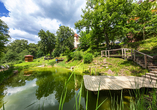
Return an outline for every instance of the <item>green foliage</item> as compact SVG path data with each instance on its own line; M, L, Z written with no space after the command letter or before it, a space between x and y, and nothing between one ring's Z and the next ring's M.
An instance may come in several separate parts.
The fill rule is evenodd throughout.
M85 50L90 47L91 37L90 33L87 34L86 32L82 31L80 33L81 38L80 36L80 47Z
M9 62L19 60L18 55L18 53L17 52L12 50L8 50L5 56L6 61Z
M7 44L8 49L9 49L16 52L17 53L21 53L23 50L28 49L28 41L23 39L21 40L15 40L8 45Z
M38 34L39 38L40 36L41 41L38 42L38 43L40 47L40 48L44 53L45 54L49 53L51 58L51 54L53 50L55 47L55 35L53 33L49 32L49 31L48 29L45 33L45 31L41 29Z
M8 33L9 31L8 32L9 29L6 23L4 22L0 19L0 59L3 55L3 51L4 53L6 46L4 45L8 43L6 42L10 41L8 40L10 37Z
M93 57L92 53L87 53L84 57L84 63L91 63L93 59Z
M54 54L55 56L59 56L60 54L65 52L66 50L67 52L67 48L71 50L74 48L74 43L73 45L74 39L74 32L71 28L64 26L60 26L56 33L57 34L56 39L55 49Z
M74 54L74 59L77 60L81 60L83 57L83 53L79 51L75 51Z
M13 76L13 72L14 68L13 65L8 65L10 66L8 70L2 71L0 73L0 84L6 79L10 77L12 74Z
M67 54L67 60L69 61L74 58L74 52L69 52L71 53Z
M94 57L96 57L101 53L98 52L94 52Z
M29 55L29 51L26 49L22 51L17 57L20 57L17 59L24 61L25 57L25 55Z
M51 54L47 54L46 57L49 57L50 55Z
M64 51L63 56L66 55L68 55L70 52L70 50L66 45L65 49L65 53Z
M38 53L37 54L38 50L37 52L38 48L38 45L33 43L30 43L28 46L30 47L28 48L30 55L31 55L35 56L33 57L36 58Z

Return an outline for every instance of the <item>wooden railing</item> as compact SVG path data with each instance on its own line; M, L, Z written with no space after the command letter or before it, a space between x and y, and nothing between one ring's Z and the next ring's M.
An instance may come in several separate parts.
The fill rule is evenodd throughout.
M101 51L101 57L120 57L125 59L129 59L132 60L144 68L147 68L149 66L154 66L153 63L153 56L148 55L144 53L140 52L136 50L125 48L121 48L119 49L104 50ZM119 51L119 53L117 54L113 54L117 51ZM113 53L112 55L110 54Z

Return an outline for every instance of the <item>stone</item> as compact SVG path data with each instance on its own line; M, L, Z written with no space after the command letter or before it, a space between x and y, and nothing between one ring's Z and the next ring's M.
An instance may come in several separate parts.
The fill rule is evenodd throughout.
M112 70L109 69L107 73L109 74L113 74Z

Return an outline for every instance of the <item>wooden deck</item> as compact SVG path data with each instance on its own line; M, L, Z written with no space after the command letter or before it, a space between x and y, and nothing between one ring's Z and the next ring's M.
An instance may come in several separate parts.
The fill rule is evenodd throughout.
M142 77L126 76L95 76L85 75L83 76L85 88L90 91L98 91L98 87L100 91L101 90L114 90L131 89L139 89L143 87L152 88L157 88L156 80L155 82L153 79L152 83L149 79ZM99 86L99 82L100 84L100 89Z

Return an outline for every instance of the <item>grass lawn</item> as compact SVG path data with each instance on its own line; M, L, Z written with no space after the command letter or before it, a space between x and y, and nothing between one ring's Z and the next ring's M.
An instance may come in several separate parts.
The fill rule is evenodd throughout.
M104 58L106 57L101 58L100 56L95 58L92 60L94 61L89 64L85 64L84 65L83 60L77 61L79 60L77 60L66 62L66 60L55 65L56 66L68 68L70 69L73 66L75 66L75 69L74 70L78 72L82 72L90 74L89 73L89 67L92 67L91 71L94 75L96 71L96 74L106 75L117 76L139 76L143 75L149 71L146 69L144 69L137 64L132 61L128 61L120 58ZM106 59L106 64L103 63L103 60ZM97 65L96 63L97 61Z
M156 52L157 48L157 38L156 37L151 37L151 38L144 40L136 42L130 43L129 44L128 42L127 47L131 48L130 47L142 52L153 56L153 55L157 55L157 50Z

